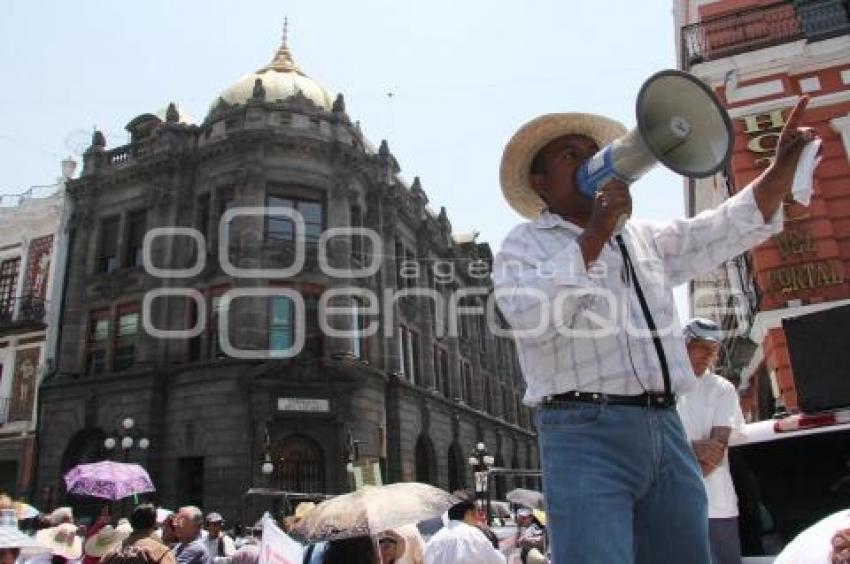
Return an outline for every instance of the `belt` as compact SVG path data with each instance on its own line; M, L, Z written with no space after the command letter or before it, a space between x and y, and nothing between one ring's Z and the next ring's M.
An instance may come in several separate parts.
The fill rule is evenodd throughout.
M675 407L677 399L672 395L667 395L662 392L647 392L637 395L621 395L597 393L574 391L564 393L546 397L543 403L545 407L557 407L557 403L575 402L645 407L664 409Z

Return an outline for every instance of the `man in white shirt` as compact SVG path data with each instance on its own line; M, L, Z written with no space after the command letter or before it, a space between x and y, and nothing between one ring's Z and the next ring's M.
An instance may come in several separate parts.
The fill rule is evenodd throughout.
M804 146L815 137L813 130L798 127L808 99L804 95L791 113L777 143L776 159L759 177L721 205L695 217L659 224L629 220L618 234L622 216L631 215L632 200L626 183L613 179L589 198L576 189L575 172L602 148L627 133L619 122L588 114L550 114L536 118L518 130L505 147L500 172L502 192L511 207L530 221L516 226L507 236L493 263L494 295L503 314L512 327L527 388L525 403L539 407L536 414L552 561L573 564L609 563L702 564L710 563L706 495L698 466L675 410L675 397L696 385L682 338L672 289L766 240L782 229L782 202L790 193L798 158Z
M477 511L474 501L466 499L448 509L448 515L449 519L445 526L432 536L425 545L423 564L505 564L505 557L493 547L491 543L475 525L476 521Z
M741 564L741 552L738 528L738 504L729 468L727 449L730 436L743 430L745 422L742 414L736 389L732 383L711 371L720 347L720 329L716 323L707 319L694 318L689 321L684 329L687 351L697 382L696 387L679 398L677 408L686 433L701 468L708 500L709 537L713 564Z
M232 538L223 531L224 521L222 516L216 512L212 512L207 515L205 519L206 529L207 534L204 539L210 556L210 562L213 562L216 558L232 556L236 552L235 544Z

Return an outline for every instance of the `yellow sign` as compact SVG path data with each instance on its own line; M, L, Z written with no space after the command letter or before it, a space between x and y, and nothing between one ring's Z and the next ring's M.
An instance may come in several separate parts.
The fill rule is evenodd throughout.
M839 262L817 261L799 265L774 269L767 272L769 283L770 291L777 292L790 293L844 283L843 265Z
M782 108L767 113L745 116L741 118L744 124L744 134L759 134L750 139L747 145L748 150L761 157L753 161L756 167L767 166L772 163L775 158L775 149L781 130L785 123ZM765 146L765 141L772 138L776 140Z
M798 231L792 231L784 232L773 237L779 252L780 258L784 260L793 254L802 254L811 252L815 252L815 244L811 230L800 230Z

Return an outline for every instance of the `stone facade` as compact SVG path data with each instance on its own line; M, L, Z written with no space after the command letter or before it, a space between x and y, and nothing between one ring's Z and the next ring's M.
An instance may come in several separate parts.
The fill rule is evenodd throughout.
M144 465L158 486L157 500L170 508L190 501L240 521L242 494L254 485L337 494L352 487L347 463L378 462L385 481L420 480L444 487L473 486L467 453L481 440L505 467L537 468L539 459L529 410L520 403L523 387L513 344L508 338L495 336L478 316L461 313L489 295L490 248L473 237L453 237L445 209L433 214L418 178L407 187L386 141L375 151L348 117L341 95L329 109L299 91L283 99L267 99L264 82L272 65L259 71L250 98L234 102L218 98L202 125L185 124L173 105L163 119L146 113L130 121L131 144L110 150L97 132L85 156L82 176L67 187L76 209L71 222L72 240L57 373L42 386L43 417L38 474L42 505L54 505L62 496L61 474L76 463L121 455L104 450L104 438L123 434L119 422L133 417L136 445L143 434L151 442L147 450L132 448L123 455ZM328 306L354 307L353 292L374 292L375 301L363 297L356 314L336 315L329 324L356 334L336 337L318 328L316 307L329 290L341 293ZM292 235L292 224L273 210L271 217L238 215L228 222L230 235L221 241L220 222L226 211L245 207L298 209L305 220L305 242ZM416 287L444 298L464 289L477 294L460 302L458 336L442 335L440 320L454 311L449 304L415 294ZM199 242L184 234L156 237L143 261L142 236L158 227L196 229ZM372 228L377 241L343 235L316 241L321 231L348 226ZM292 292L305 299L303 324L296 303L281 297L244 297L247 292ZM303 242L304 264L297 272L275 277L267 271L292 265ZM194 336L155 338L144 327L175 331L198 327ZM151 267L178 269L201 267L183 277L151 274ZM330 270L365 268L374 259L377 271L357 278ZM305 332L304 350L291 358L281 351L298 339L299 329ZM145 306L151 291L184 292L181 296L160 296ZM279 70L305 76L288 58ZM265 460L274 466L270 476L260 472ZM255 278L246 270L266 269ZM366 335L373 322L378 333Z

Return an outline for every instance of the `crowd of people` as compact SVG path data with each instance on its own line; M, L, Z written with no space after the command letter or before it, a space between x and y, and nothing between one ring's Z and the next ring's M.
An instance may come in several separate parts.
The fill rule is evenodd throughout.
M22 516L21 504L2 494L0 498L0 564L98 564L257 564L260 558L264 518L249 528L239 526L228 529L222 516L215 511L204 515L198 507L185 506L174 512L145 503L134 506L128 518L113 519L106 506L89 525L78 522L71 507L61 507L48 514ZM518 506L512 517L517 528L506 535L500 526L498 535L487 524L487 519L469 492L458 491L453 493L459 501L441 516L360 537L344 538L304 546L303 564L439 564L486 563L501 564L541 564L546 562L547 538L544 513ZM274 524L297 541L297 526L315 506L311 501L296 505L293 513L274 520Z
M200 509L192 506L182 507L176 512L159 509L148 503L139 504L132 509L129 518L120 518L114 524L106 506L90 525L76 523L73 511L70 507L61 507L48 514L41 514L21 518L20 503L14 502L7 496L0 496L0 510L3 514L0 536L7 535L8 541L0 549L19 550L14 559L25 553L28 564L95 564L100 561L109 564L255 564L259 558L259 530L235 540L223 531L224 521L220 514L213 512L204 517Z

